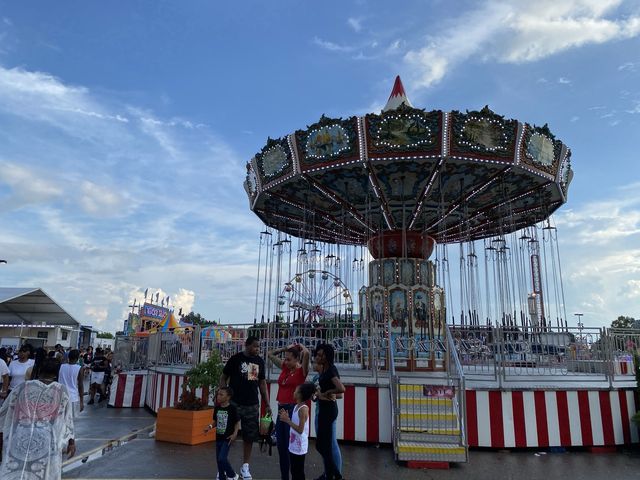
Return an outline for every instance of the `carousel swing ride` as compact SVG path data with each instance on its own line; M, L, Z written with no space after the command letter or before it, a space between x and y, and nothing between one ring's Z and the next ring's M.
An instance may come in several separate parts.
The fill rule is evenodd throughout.
M248 164L245 185L252 211L266 224L261 233L254 321L303 326L345 325L378 335L390 336L399 368L428 370L444 368L438 346L447 324L455 328L500 326L523 330L567 326L557 234L551 215L565 202L572 177L570 150L545 126L539 127L497 115L487 107L477 111L427 111L411 106L398 76L383 112L341 119L322 116L317 123L276 139L270 139Z

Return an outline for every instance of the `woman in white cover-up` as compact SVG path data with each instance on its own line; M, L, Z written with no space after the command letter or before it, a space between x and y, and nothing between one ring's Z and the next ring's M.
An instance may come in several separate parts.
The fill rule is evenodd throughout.
M74 431L72 407L66 387L56 381L60 363L54 359L47 359L42 366L38 379L25 382L13 390L0 409L0 429L4 434L4 443L3 460L0 466L0 480L61 480L63 449L71 457L75 452Z

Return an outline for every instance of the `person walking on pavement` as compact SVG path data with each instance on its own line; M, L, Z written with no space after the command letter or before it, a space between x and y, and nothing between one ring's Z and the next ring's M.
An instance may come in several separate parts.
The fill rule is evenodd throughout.
M294 395L296 388L304 383L308 373L309 365L309 350L302 345L289 345L289 346L271 351L267 354L269 359L281 372L278 379L278 391L277 396L278 412L285 410L291 419L296 402ZM289 480L290 469L289 448L290 426L278 416L275 427L281 475L281 480ZM284 359L276 356L284 352Z
M83 368L78 364L79 356L79 351L74 349L69 352L68 359L69 363L65 363L61 365L59 373L59 383L63 384L67 389L72 405L73 415L75 419L84 408L83 402L84 390L84 373Z
M214 411L214 423L210 424L205 430L207 433L211 428L216 428L216 457L218 469L217 479L238 480L240 475L236 474L228 460L228 456L232 443L236 440L240 427L240 421L236 406L230 403L233 393L231 387L220 387L217 392L216 397L216 405Z
M39 371L41 366L45 360L49 357L46 350L42 346L35 349L33 357L33 365L29 368L27 370L25 374L25 380L34 380L38 379L39 375Z
M324 466L324 473L321 479L326 480L341 480L343 477L337 466L332 447L332 430L338 415L338 409L336 399L336 395L345 393L345 389L342 383L338 372L334 364L334 350L332 346L327 344L320 344L316 350L316 354L321 351L323 356L322 369L318 380L319 386L319 391L316 396L318 408L318 428L316 434L316 448L322 457Z
M8 396L9 385L10 381L9 369L4 359L0 357L0 406L2 405L2 401Z
M88 346L83 356L83 362L85 367L90 367L91 364L93 360L93 348L92 346Z
M34 360L30 358L32 353L32 346L29 344L23 344L18 351L18 359L9 363L9 373L11 380L9 390L12 390L21 384L25 382L27 371L35 364Z
M0 407L1 407L9 392L9 386L10 380L9 373L9 369L5 361L6 356L6 352L0 352ZM3 437L1 432L0 435L0 463L2 460Z
M266 407L266 414L271 415L265 377L265 365L263 360L259 355L260 340L254 336L249 336L246 341L244 350L232 356L225 365L219 383L219 387L230 386L234 393L233 402L237 408L240 419L243 444L243 463L240 473L243 480L248 480L252 479L249 466L253 444L259 438L259 405L258 390Z
M87 404L90 405L94 404L96 391L99 393L99 402L100 402L106 399L103 388L105 372L107 368L106 359L101 348L97 348L95 351L95 355L91 364L90 386L90 390L89 394L90 398Z
M75 453L74 427L71 404L66 388L56 381L60 365L56 359L46 359L43 363L37 380L30 380L17 385L0 408L0 431L5 437L4 460L0 466L0 479L51 480L60 480L62 471L62 455L64 450L71 458Z

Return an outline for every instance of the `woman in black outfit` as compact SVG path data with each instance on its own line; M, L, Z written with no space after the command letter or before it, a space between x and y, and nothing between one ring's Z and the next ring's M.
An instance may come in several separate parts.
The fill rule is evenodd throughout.
M338 409L335 395L344 393L345 389L340 379L339 374L334 364L334 350L332 346L327 344L320 344L316 350L316 361L323 367L318 380L319 386L319 393L317 393L318 421L316 448L322 457L325 473L319 479L328 480L341 480L342 476L336 465L332 452L332 429L338 415Z

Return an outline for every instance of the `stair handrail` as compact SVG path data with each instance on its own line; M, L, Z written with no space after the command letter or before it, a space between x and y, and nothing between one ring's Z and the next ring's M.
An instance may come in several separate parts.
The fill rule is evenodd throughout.
M391 336L391 321L390 317L387 321L386 330L387 344L389 361L388 365L389 373L389 384L391 401L392 419L391 431L392 433L392 442L395 454L397 455L398 450L399 424L399 391L398 387L399 381L396 374L393 343Z
M466 399L465 378L463 369L449 324L446 328L447 346L447 375L450 386L454 383L454 377L458 382L456 396L458 401L460 429L460 436L461 444L465 449L465 454L468 461L468 449L466 431L467 420L466 415Z
M452 378L452 365L456 374L455 377L460 379L464 382L464 373L462 365L459 357L457 348L451 332L451 328L448 324L446 328L447 348L448 361L447 368L447 374L448 378Z

